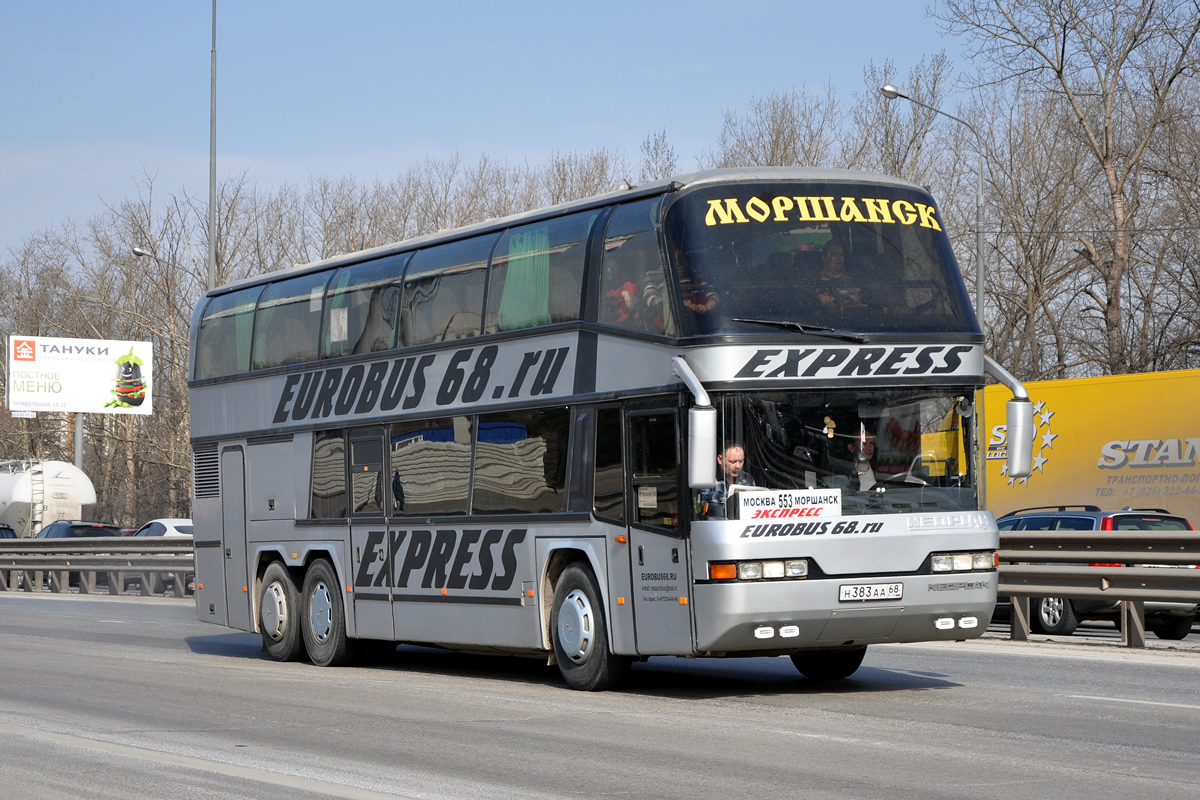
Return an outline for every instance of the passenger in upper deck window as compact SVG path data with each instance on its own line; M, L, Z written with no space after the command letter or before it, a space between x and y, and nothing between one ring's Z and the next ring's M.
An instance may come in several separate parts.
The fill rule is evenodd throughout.
M824 247L822 253L822 265L814 280L815 286L814 297L823 308L834 309L841 311L860 311L868 308L863 298L863 289L860 281L847 273L845 248L837 239L831 239Z

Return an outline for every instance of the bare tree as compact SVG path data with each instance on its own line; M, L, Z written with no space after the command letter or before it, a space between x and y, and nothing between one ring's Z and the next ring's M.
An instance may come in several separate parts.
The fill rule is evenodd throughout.
M1194 76L1200 54L1195 42L1200 29L1200 7L1195 0L1139 0L1096 4L1081 0L947 0L933 11L950 32L965 36L991 71L987 74L1002 84L1022 79L1046 94L1061 97L1071 113L1080 143L1089 155L1097 181L1080 183L1093 191L1096 210L1105 224L1096 235L1078 234L1080 258L1096 280L1085 289L1104 321L1104 351L1095 355L1099 366L1113 374L1145 366L1132 360L1126 337L1126 319L1122 305L1123 285L1134 257L1139 206L1135 192L1136 176L1167 120L1174 94Z
M641 145L641 164L637 181L641 183L670 178L678 172L678 157L673 147L669 144L665 129L648 135Z
M702 167L711 168L746 166L799 166L830 167L844 165L845 158L839 146L841 107L831 82L820 93L803 86L786 92L773 93L761 98L752 98L749 109L742 115L731 109L725 112L723 125L716 151L704 154L700 160Z

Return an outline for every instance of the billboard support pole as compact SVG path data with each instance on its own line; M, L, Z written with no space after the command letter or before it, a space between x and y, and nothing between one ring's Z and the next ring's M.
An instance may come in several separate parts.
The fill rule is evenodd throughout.
M83 440L84 414L77 412L74 415L75 422L74 427L74 465L81 470L83 469Z

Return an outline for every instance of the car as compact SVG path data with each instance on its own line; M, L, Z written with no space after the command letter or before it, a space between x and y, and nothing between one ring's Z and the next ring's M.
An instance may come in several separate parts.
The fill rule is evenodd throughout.
M1103 511L1097 505L1065 506L1026 508L1006 514L996 522L1000 531L1043 530L1104 531L1110 530L1185 531L1194 529L1188 520L1162 509L1136 509L1129 507L1116 511ZM1031 626L1039 632L1054 635L1071 635L1082 620L1103 619L1119 623L1121 612L1119 601L1055 597L1030 598ZM1161 639L1178 640L1189 636L1197 611L1196 604L1147 601L1144 605L1146 628Z
M137 536L151 536L184 537L191 538L193 534L192 520L183 518L164 518L149 521L136 530L132 535Z
M182 518L163 518L149 521L136 530L132 535L141 537L158 536L170 538L184 538L191 539L193 535L192 519ZM153 580L151 587L153 593L160 594L173 587L175 582L172 576L165 579L156 576ZM186 583L181 594L185 595L193 593L194 573L188 572L185 577Z
M0 524L0 539L14 539L18 538L16 531L10 525Z
M34 538L85 538L115 536L122 536L121 527L111 524L98 522L58 520L47 525L37 532Z

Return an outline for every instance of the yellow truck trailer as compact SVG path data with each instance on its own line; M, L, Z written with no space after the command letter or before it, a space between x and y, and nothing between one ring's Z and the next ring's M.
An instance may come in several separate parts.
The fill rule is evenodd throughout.
M986 441L986 505L997 517L1021 508L1066 505L1093 505L1109 511L1127 507L1164 509L1200 525L1200 369L1024 383L1034 407L1033 465L1029 478L1011 479L1006 474L1007 437L1004 422L1004 401L1012 395L1005 386L989 386L984 390Z

